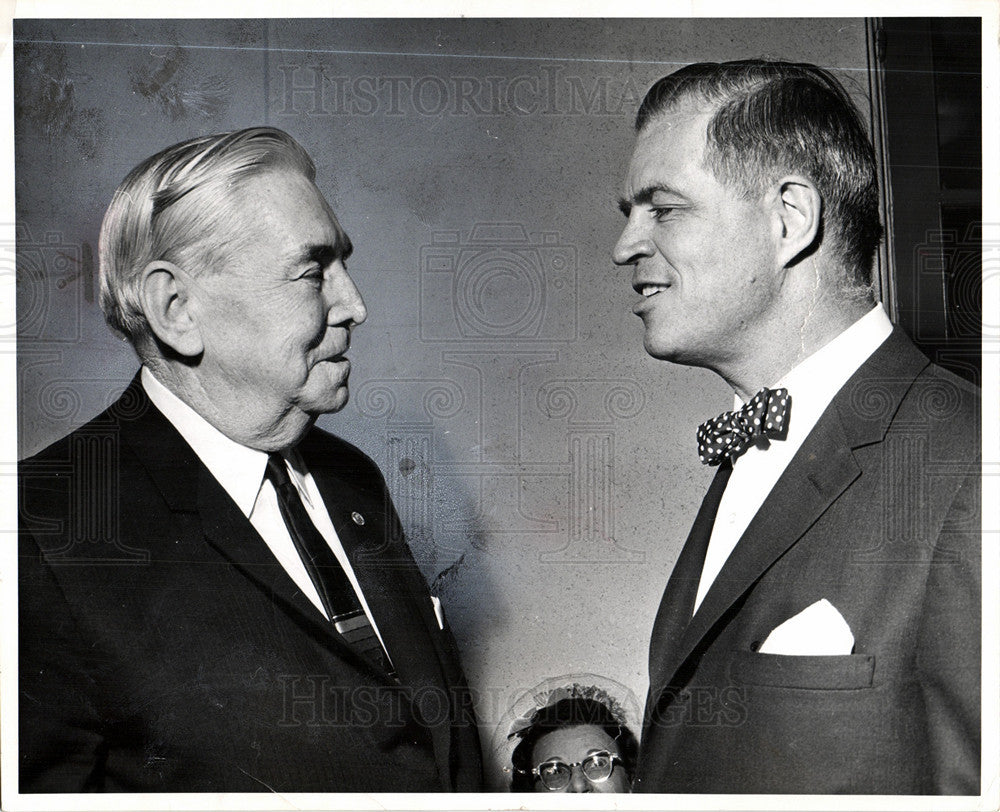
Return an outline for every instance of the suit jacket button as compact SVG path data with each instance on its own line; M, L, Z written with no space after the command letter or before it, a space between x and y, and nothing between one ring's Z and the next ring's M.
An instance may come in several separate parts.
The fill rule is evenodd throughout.
M356 511L351 514L352 519L356 525L361 526L365 524L365 519L363 515Z

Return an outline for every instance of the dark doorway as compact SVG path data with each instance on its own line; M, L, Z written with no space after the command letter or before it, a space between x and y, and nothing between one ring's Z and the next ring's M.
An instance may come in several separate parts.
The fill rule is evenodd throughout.
M885 127L892 200L895 318L932 360L977 384L981 383L982 255L982 172L981 19L955 16L951 18L887 18L877 22L878 51L883 72Z

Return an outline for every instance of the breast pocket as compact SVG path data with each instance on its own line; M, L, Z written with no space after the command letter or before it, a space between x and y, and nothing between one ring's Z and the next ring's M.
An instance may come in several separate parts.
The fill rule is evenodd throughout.
M875 663L875 655L867 654L833 655L807 655L803 656L771 654L737 650L733 655L730 665L730 676L732 681L737 684L820 690L858 690L872 687Z

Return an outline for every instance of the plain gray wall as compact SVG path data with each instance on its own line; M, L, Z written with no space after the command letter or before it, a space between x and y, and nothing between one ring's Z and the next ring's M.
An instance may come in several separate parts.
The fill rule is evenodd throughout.
M419 564L446 606L479 707L485 744L512 703L538 682L563 674L596 673L618 683L619 698L636 712L644 699L649 629L664 586L711 475L695 456L696 424L730 405L732 393L712 374L655 361L644 355L628 270L615 269L608 256L624 221L615 206L632 141L631 121L642 95L654 80L687 62L761 56L808 61L833 68L870 116L864 20L559 20L15 21L20 453L28 456L98 413L123 388L138 366L130 348L106 329L96 301L96 245L101 216L122 176L145 156L188 137L267 123L290 131L316 159L318 182L356 246L349 266L369 306L370 318L354 335L351 403L319 424L357 444L382 465Z

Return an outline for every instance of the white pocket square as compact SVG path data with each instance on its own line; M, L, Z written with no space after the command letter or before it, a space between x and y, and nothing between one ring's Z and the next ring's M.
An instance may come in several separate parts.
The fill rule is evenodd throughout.
M845 655L853 653L854 638L849 626L838 610L827 599L821 599L773 629L758 650L759 653L791 655Z
M441 601L438 597L431 595L430 597L439 628L439 629L443 631L445 627L445 620L443 607Z

